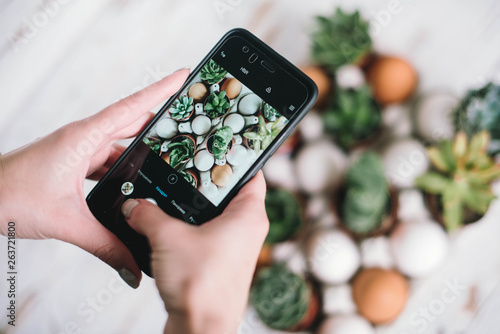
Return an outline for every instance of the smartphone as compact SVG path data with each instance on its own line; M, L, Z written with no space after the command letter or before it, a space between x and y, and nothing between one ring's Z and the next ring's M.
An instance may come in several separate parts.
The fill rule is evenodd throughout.
M151 277L150 258L150 249L146 238L129 227L121 213L121 204L129 198L144 198L157 205L168 214L191 224L200 225L221 213L242 186L251 179L287 137L316 101L318 89L312 80L251 33L243 29L235 29L228 32L216 45L190 75L181 89L169 99L147 126L88 195L87 203L95 218L121 239L130 250L142 271Z

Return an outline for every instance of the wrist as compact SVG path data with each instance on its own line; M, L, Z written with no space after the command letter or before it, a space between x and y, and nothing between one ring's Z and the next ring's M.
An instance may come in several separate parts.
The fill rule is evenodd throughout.
M238 322L232 322L222 316L204 315L198 315L183 313L169 313L167 322L165 327L164 334L173 334L177 333L194 334L237 334Z

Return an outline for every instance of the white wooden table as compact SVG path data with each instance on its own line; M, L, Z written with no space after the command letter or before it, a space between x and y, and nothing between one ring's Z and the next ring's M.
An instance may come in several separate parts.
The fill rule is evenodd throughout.
M167 1L111 0L92 1L74 0L1 0L0 5L0 88L2 103L0 115L0 152L7 152L51 131L70 121L88 116L113 102L179 68L196 64L228 29L239 26L249 29L293 62L300 65L307 62L309 46L308 32L314 27L313 16L332 12L338 4L348 9L361 8L374 25L378 24L375 44L378 51L402 56L410 60L420 74L419 90L445 89L457 94L495 78L500 80L500 4L497 0L465 1L401 0L399 13L381 22L378 13L388 7L388 0L331 1L199 0L171 0ZM117 275L100 261L73 246L56 241L38 241L22 240L19 244L19 301L18 326L7 328L4 316L0 318L0 332L52 334L69 333L76 327L83 333L161 333L166 316L152 280L145 278L138 291L123 287ZM500 280L500 204L496 203L483 222L469 226L452 237L452 251L447 263L430 277L413 283L411 297L405 310L395 323L376 330L380 334L433 333L499 333L500 288L494 289ZM455 281L464 286L453 303L447 304L443 312L430 318L424 332L410 320L437 299L449 281ZM270 333L249 314L243 323L241 333ZM0 269L5 272L5 238L0 238ZM4 279L1 275L0 308L5 306ZM99 308L91 308L93 298L101 301ZM88 192L94 184L89 182L85 186Z

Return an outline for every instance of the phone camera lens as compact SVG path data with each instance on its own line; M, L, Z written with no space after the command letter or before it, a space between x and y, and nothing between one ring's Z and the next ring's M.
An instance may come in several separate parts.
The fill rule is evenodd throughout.
M242 50L244 53L248 53L249 51L249 47L248 46L244 46L242 49Z

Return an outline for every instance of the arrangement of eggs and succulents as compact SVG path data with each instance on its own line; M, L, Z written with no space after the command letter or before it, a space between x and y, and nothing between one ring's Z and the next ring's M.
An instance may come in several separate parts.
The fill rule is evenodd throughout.
M399 57L379 54L373 49L367 23L358 12L348 13L339 9L330 17L318 17L316 30L312 34L311 64L301 69L315 81L319 89L319 97L314 109L304 118L291 141L293 148L272 157L263 169L269 186L266 201L270 230L260 256L250 296L250 303L262 321L270 328L287 331L305 330L322 334L375 334L375 325L390 324L402 312L411 292L411 279L427 277L445 261L449 250L448 233L481 219L486 213L493 199L492 183L500 177L500 168L495 159L500 151L500 86L489 83L481 89L470 91L462 100L444 91L417 94L418 76L411 64Z
M173 103L164 117L143 141L174 168L189 182L213 202L218 203L239 177L256 158L271 142L286 125L286 119L240 82L214 61L210 60L201 70L199 81L193 83Z

